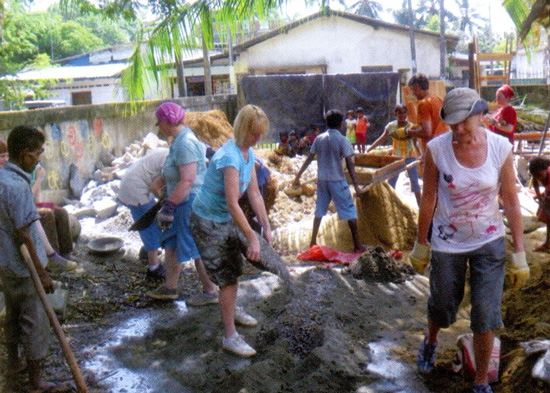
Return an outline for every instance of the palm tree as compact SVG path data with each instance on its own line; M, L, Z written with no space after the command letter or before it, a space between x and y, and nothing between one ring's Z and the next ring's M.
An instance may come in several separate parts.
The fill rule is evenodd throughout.
M370 0L359 0L353 4L349 7L349 11L354 13L360 15L366 16L372 18L379 18L380 13L383 9L382 5L379 2Z
M520 38L525 41L528 35L532 34L536 39L540 31L536 28L537 26L550 27L550 0L504 0L503 5L518 29Z
M122 83L130 100L134 101L143 99L147 86L160 85L161 80L167 80L173 67L166 64L174 64L180 54L193 49L206 48L205 57L208 49L212 49L214 41L214 20L217 29L225 34L234 36L244 21L256 18L262 20L269 16L270 11L280 9L287 0L208 0L189 2L182 0L148 0L148 5L156 17L155 27L143 32L143 42L137 43L131 59L131 65L123 72ZM79 6L81 10L98 13L114 18L122 17L130 20L137 19L142 7L139 0L112 0L100 9L91 4L90 0L60 0L61 7ZM324 8L329 0L317 0L320 7Z
M483 17L473 9L470 6L470 0L456 0L460 10L460 14L459 29L462 32L468 32L471 37L477 29L483 27L483 25L487 23L487 19Z

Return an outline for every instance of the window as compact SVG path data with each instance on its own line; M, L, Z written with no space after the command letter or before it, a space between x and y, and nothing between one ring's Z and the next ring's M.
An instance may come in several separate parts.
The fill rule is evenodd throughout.
M72 99L72 105L83 105L92 104L92 98L91 91L82 91L80 92L75 92L71 93Z

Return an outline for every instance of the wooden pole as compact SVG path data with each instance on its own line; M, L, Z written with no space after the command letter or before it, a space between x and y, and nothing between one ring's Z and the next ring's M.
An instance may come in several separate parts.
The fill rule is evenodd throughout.
M64 354L76 384L79 392L84 393L88 393L88 389L76 360L53 309L49 303L44 289L41 282L26 245L22 244L20 248L21 253L33 280L34 285L47 314L61 345Z

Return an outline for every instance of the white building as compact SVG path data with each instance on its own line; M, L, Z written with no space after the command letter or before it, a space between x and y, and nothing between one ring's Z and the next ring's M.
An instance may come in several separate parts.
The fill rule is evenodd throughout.
M249 73L256 74L287 73L352 73L381 70L386 71L397 71L401 69L412 69L409 27L362 16L338 11L327 10L319 12L291 23L234 47L239 69L247 69ZM417 71L436 78L440 76L440 38L438 33L416 29L415 34ZM454 48L458 42L458 36L446 35L447 48Z

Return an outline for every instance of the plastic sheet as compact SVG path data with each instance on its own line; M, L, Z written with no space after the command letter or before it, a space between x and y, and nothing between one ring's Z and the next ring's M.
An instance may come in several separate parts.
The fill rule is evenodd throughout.
M392 72L377 73L294 75L277 75L259 76L251 75L243 77L242 86L245 102L260 106L268 115L271 125L266 141L275 142L279 141L279 133L295 130L299 133L305 132L313 125L324 127L324 121L323 116L326 111L336 108L344 112L361 106L369 117L371 125L367 134L367 140L370 144L382 133L386 124L393 119L393 115L399 79L399 74Z
M320 262L330 262L344 265L348 265L360 256L363 253L347 253L338 251L327 246L314 245L310 248L302 253L298 254L297 258L301 260L315 261Z

